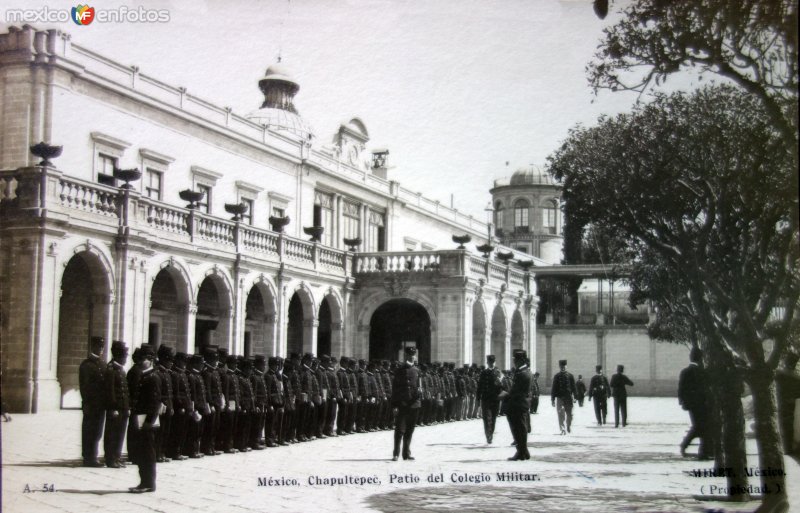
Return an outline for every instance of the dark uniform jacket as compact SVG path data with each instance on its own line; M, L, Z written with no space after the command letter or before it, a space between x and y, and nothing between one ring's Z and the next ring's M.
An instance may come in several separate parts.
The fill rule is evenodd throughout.
M224 376L222 383L222 391L226 401L225 405L228 409L228 411L240 411L242 406L241 400L240 385L238 377L233 370L229 369Z
M170 370L158 364L156 371L159 375L161 383L162 402L166 407L165 415L172 415L174 412L173 398L172 379L170 374Z
M193 402L194 410L200 412L202 415L211 412L208 404L208 397L203 376L199 370L193 370L188 376L191 394L191 401Z
M284 383L281 375L280 375L274 370L269 369L265 375L265 381L267 389L267 392L271 406L278 408L284 406Z
M551 392L551 399L554 400L558 398L569 401L572 401L577 395L574 378L572 374L566 371L561 371L554 376Z
M329 367L325 369L326 375L330 389L329 390L329 398L336 399L340 399L344 396L341 393L339 380L333 367Z
M530 409L530 391L532 375L527 365L516 370L506 401L507 413L512 414L527 413Z
M219 374L215 368L205 363L202 373L209 406L219 410L223 406L222 391L222 386Z
M342 399L351 402L353 401L353 394L350 385L350 381L349 377L348 372L345 368L340 368L337 372L337 379Z
M477 390L477 397L482 401L488 402L495 401L499 401L498 395L503 391L502 382L502 374L498 368L487 368L481 371L478 381Z
M183 409L183 413L191 411L191 394L188 376L186 371L183 369L175 368L170 371L172 380L173 400L174 409L179 412Z
M161 379L157 371L151 368L141 373L140 379L138 381L137 399L134 413L137 415L146 415L144 422L139 427L143 427L145 423L151 425L155 423L158 418L161 407L162 401Z
M130 406L130 396L128 387L126 371L123 366L112 360L106 367L105 378L105 382L107 393L107 400L106 409L122 412L129 410Z
M627 394L626 385L633 386L633 382L629 378L623 374L618 373L613 375L610 381L610 385L613 398L626 398Z
M255 410L255 399L252 384L250 378L249 378L240 372L235 372L235 378L238 382L240 405L240 410L244 412L251 412Z
M419 370L414 366L406 362L396 369L392 383L392 391L391 402L394 407L402 407L419 408L421 405L421 395Z
M678 393L679 402L684 410L699 410L707 407L706 400L706 387L705 370L699 365L692 363L681 371L679 378Z
M610 386L607 378L603 375L596 375L591 378L588 394L589 399L595 398L601 400L607 399L610 395Z
M269 405L269 395L267 391L267 385L265 373L255 368L251 375L250 380L254 396L254 406L264 412Z
M105 409L107 397L106 390L104 384L105 379L104 364L99 356L92 354L82 362L79 368L79 379L80 391L84 409L99 410Z

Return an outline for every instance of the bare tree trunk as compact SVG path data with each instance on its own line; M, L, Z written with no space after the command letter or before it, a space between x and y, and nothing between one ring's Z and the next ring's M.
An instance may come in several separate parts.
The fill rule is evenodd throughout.
M780 437L777 424L777 404L775 394L774 372L765 366L753 370L750 381L750 386L753 393L756 438L759 452L759 468L750 469L754 475L758 472L762 494L762 506L758 511L788 511L788 507L783 456Z
M746 452L744 430L744 413L741 400L743 389L743 384L740 376L732 366L727 366L724 355L716 359L712 357L709 372L715 397L717 414L713 415L721 422L714 429L715 438L712 446L715 450L715 463L717 468L731 470L726 473L727 477L728 497L730 501L742 502L749 500Z

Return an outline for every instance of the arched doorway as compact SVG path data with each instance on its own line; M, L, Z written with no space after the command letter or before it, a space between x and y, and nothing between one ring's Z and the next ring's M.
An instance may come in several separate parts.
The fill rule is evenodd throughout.
M294 353L302 355L305 352L313 352L314 335L314 305L310 295L305 289L300 288L293 294L288 306L287 345L287 355Z
M229 343L230 320L231 314L230 296L223 279L216 275L209 275L202 281L197 298L197 312L195 324L195 350L200 350L209 345L217 345L230 350Z
M397 360L402 359L402 351L405 346L412 345L418 348L418 361L425 363L430 362L431 354L430 342L431 338L431 321L427 311L422 305L410 299L393 299L382 304L373 314L370 322L369 359L378 359Z
M88 355L90 338L94 336L107 337L110 318L110 278L96 256L86 250L72 257L67 264L61 282L61 295L59 303L59 321L57 363L57 376L61 389L61 408L79 408L81 404L79 388L79 365ZM110 347L110 341L106 340L106 346Z
M519 310L515 310L512 316L511 331L511 350L520 349L524 349L524 328L522 316Z
M187 338L188 310L188 295L186 291L187 284L178 271L172 267L165 267L156 276L151 289L150 304L150 315L148 329L148 342L156 347L165 344L179 351L188 351L189 342Z
M243 351L244 355L261 354L271 356L275 354L275 302L271 290L265 285L256 285L252 287L247 297L245 312L244 344Z
M328 299L326 296L320 305L318 316L317 347L317 351L318 355L330 355L331 353L332 316Z
M496 357L496 361L498 366L504 369L508 368L508 363L506 359L506 317L501 305L498 304L493 311L492 320L491 346L492 352Z
M472 362L481 366L485 361L486 322L486 313L482 301L474 301L472 311Z

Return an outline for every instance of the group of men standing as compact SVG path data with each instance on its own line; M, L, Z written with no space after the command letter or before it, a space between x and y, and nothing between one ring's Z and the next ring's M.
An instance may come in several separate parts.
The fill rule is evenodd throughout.
M289 358L229 355L226 349L207 345L200 354L188 355L164 345L143 344L132 354L133 366L126 372L128 349L123 342L114 341L111 346L112 359L107 364L102 357L105 344L100 336L90 340L90 356L79 366L80 389L83 402L82 448L83 466L123 468L122 451L127 432L128 460L140 466L141 483L130 490L137 493L155 491L155 463L256 450L332 436L399 428L398 441L404 441L403 458L410 459L410 440L415 426L477 417L477 366L456 369L450 362L408 367L408 362L369 361L343 356L338 363L326 355L292 354ZM98 461L98 443L104 436L105 461Z

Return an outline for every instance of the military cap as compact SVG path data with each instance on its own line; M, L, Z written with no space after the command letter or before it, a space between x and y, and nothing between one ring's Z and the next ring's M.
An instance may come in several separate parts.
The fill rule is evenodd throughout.
M272 356L271 355L268 359L268 364L269 366L273 366L278 364L278 357Z
M345 356L341 356L339 361L340 363L340 365L347 365L349 362L349 357Z
M183 352L176 352L174 357L175 361L187 361L188 357L187 353Z
M559 366L566 366L567 364L567 360L565 359L561 360L559 360Z
M255 364L262 364L266 362L266 357L263 355L258 354L253 357L253 360Z
M300 356L297 352L293 352L289 354L289 358L288 359L292 360L296 360L300 358Z
M227 348L220 347L216 350L221 360L223 359L227 359L229 353Z
M128 349L126 345L123 341L113 341L111 346L111 350L112 354L128 354Z
M329 363L331 359L329 355L321 355L320 357L320 361L323 363L327 364Z
M490 362L495 362L496 360L496 356L492 354L488 355L487 354L486 360Z
M203 354L207 356L216 355L214 356L218 355L218 346L214 345L208 345L203 348Z
M597 365L595 366L596 372L600 372L602 369L603 368L602 365Z
M623 372L624 370L624 365L620 364L618 366L617 364L617 369L619 372Z
M237 363L237 356L235 355L228 355L226 359L226 363L229 365L235 366Z
M245 370L252 369L252 361L246 358L242 357L238 360L239 369Z
M310 353L305 353L302 358L302 361L314 360L314 356L313 353L312 353L308 352Z
M202 355L196 354L195 355L191 355L190 364L195 365L202 364L204 360L203 359Z
M141 348L138 347L134 349L134 350L131 357L134 363L138 363L140 361L141 357Z
M142 344L140 348L139 354L141 359L148 359L153 360L155 357L155 352L153 346L150 344Z
M362 359L359 359L357 362L358 364L362 366L367 364L366 360Z
M174 357L174 352L172 348L165 345L161 345L158 349L158 358L161 360L172 360Z
M103 337L95 336L96 337L91 337L90 342L90 348L93 349L99 348L100 350L105 344L105 342Z
M407 346L405 349L405 354L409 355L413 355L412 356L417 354L417 351L416 347L411 346Z
M515 349L513 352L513 358L516 359L527 359L527 354L525 350L519 349Z

